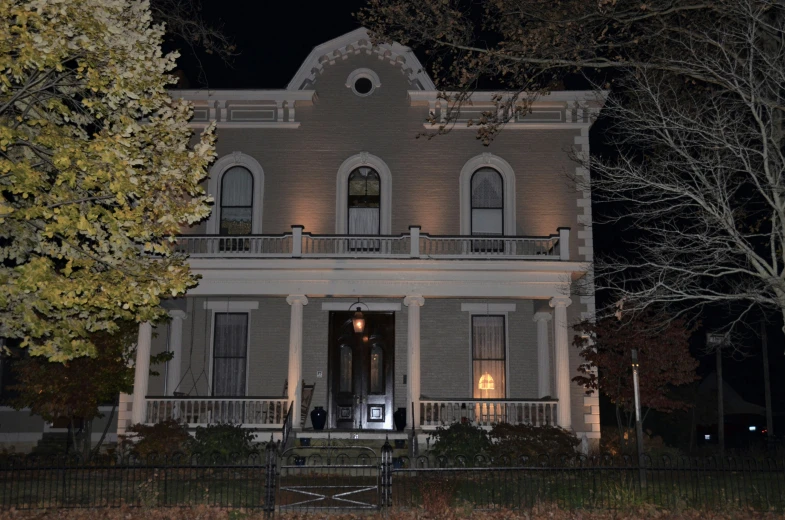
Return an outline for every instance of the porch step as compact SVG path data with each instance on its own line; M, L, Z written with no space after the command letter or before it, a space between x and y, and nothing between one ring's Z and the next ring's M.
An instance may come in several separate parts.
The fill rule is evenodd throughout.
M294 444L296 455L307 457L319 454L324 456L326 452L330 452L334 455L342 452L351 452L351 448L367 448L373 451L377 457L381 456L382 447L388 440L393 449L393 457L409 456L409 434L405 432L338 431L306 431L296 432L296 439ZM365 450L359 449L352 453L346 453L350 456L355 456Z

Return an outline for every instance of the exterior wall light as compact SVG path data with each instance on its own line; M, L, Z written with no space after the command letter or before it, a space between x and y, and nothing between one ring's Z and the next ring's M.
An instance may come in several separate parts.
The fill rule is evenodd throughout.
M361 309L360 305L365 305L369 309L368 305L363 303L359 300L355 303L351 304L350 309L355 306L356 310L352 319L353 326L354 332L360 334L364 332L365 326L365 319Z

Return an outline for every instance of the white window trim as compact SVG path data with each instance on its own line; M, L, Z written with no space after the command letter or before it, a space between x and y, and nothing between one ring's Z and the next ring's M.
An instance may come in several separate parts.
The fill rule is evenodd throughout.
M469 396L473 397L474 393L473 382L474 369L472 352L473 348L472 327L473 325L472 320L474 316L497 315L503 315L504 319L505 335L505 398L510 398L510 375L509 368L510 364L509 317L509 312L515 312L516 308L516 304L498 304L476 303L461 303L461 311L469 313L469 336L468 340L469 356L469 373L471 376L471 381L469 387Z
M212 376L214 361L214 349L215 327L216 315L219 313L243 313L247 315L247 338L245 382L245 397L248 397L250 359L251 343L251 309L241 309L227 310L223 307L217 309L210 306L210 310L212 310L210 321L211 321L210 338L208 381L208 397L214 397L212 393L213 389L213 383ZM229 302L232 303L250 303L248 302ZM257 304L258 309L258 302L252 302ZM209 306L205 304L206 309Z
M373 168L379 175L381 184L380 217L380 235L391 235L391 173L389 168L383 160L376 156L366 152L361 152L345 160L338 169L336 184L336 234L348 234L348 179L351 172L358 167L367 166Z
M210 169L208 184L208 194L212 195L214 199L213 210L207 222L207 234L219 234L220 226L221 190L223 174L232 167L239 166L246 168L252 175L254 187L252 217L252 234L262 234L262 225L264 194L264 172L258 161L252 157L241 152L235 151L218 159Z
M459 182L460 204L460 235L471 235L471 180L474 173L479 169L485 167L493 168L500 173L503 181L504 197L504 209L503 213L504 225L504 236L516 236L516 216L515 212L516 200L515 173L509 163L503 159L490 153L483 153L467 161L461 170Z
M366 68L360 68L351 72L347 78L346 83L346 87L350 88L354 94L360 97L369 97L377 88L381 87L381 82L379 77L373 70ZM372 88L369 92L364 94L359 92L355 89L355 82L361 78L365 78L370 80L372 84Z
M212 300L204 303L204 310L211 310L221 312L239 312L253 310L258 310L259 302L257 301L245 301L223 300Z

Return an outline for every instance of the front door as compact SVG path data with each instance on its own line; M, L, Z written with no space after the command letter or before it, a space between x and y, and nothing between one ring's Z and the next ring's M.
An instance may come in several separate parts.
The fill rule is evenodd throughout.
M330 317L329 373L330 389L330 427L342 429L392 429L394 345L394 313L370 312L365 313L365 331L355 334L352 323L353 311L347 312L332 312Z

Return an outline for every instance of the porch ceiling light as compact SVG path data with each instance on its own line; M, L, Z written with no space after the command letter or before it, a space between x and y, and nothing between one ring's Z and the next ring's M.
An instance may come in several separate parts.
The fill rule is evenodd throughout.
M487 372L482 375L479 381L479 390L494 390L495 388L494 381L491 375Z

